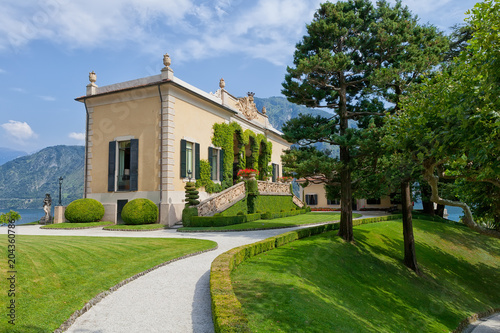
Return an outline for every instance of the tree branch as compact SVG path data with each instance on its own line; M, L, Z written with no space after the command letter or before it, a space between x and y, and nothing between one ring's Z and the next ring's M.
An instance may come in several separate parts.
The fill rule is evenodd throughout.
M430 186L432 191L430 199L433 202L439 204L459 207L463 209L465 215L462 220L465 225L474 230L482 234L496 238L500 238L500 232L495 230L486 228L479 225L474 221L471 211L468 205L464 203L457 201L447 200L440 197L438 187L439 176L434 175L435 169L439 162L426 161L428 162L424 162L424 178Z

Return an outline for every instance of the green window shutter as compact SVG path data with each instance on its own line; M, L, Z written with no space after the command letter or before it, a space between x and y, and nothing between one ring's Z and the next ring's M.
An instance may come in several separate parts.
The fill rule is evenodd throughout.
M195 179L200 179L200 144L196 143L193 145L195 146L194 150L195 158Z
M138 139L131 139L130 142L130 191L137 191L138 189L138 157L139 159L138 150L139 148Z
M108 169L108 191L110 192L114 192L115 190L115 179L116 157L116 141L112 141L110 142L109 143L109 148Z
M187 174L186 169L186 140L181 140L181 152L180 165L181 169L180 171L180 175L182 178L186 178Z
M212 156L213 152L213 148L212 147L208 147L208 158L211 170L211 174L214 166L213 165Z
M224 176L224 150L221 149L219 152L219 179L222 183Z

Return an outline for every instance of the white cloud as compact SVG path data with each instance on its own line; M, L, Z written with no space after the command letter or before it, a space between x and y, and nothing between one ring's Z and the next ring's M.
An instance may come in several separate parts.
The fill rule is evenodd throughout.
M0 74L6 73L6 71L4 69L0 68Z
M84 141L85 139L85 133L80 133L72 132L67 136L70 138L80 141Z
M45 101L52 102L52 101L56 101L56 98L52 96L48 96L43 95L39 96L37 96L41 99Z
M10 90L18 93L22 93L24 94L28 92L25 89L17 87L13 87L11 88L10 89Z
M24 144L26 140L33 139L37 138L38 136L31 128L26 122L17 121L9 120L9 122L0 125L7 133L9 138L17 143Z

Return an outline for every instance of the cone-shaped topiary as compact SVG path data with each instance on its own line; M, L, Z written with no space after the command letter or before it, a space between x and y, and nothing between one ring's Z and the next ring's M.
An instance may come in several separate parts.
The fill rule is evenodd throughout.
M198 193L200 193L196 190L195 183L193 182L187 182L185 186L185 196L186 206L194 206L199 204L200 203L197 199L199 198Z
M78 199L70 203L67 207L65 211L65 217L67 221L73 223L92 222L96 222L102 219L105 211L103 206L98 200L87 198L82 199Z
M125 224L133 225L144 224L149 224L156 223L158 219L159 212L158 208L155 203L148 199L138 198L130 201L124 206L122 211L121 216Z

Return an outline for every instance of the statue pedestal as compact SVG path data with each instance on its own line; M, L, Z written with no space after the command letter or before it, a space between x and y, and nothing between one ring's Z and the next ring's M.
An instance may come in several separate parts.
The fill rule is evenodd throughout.
M54 209L54 213L53 222L54 224L67 222L66 221L65 218L65 206L55 206Z

